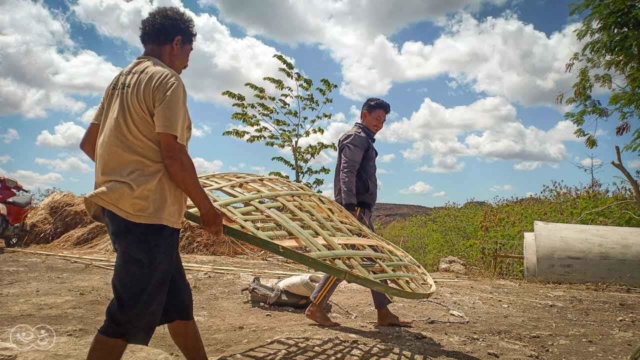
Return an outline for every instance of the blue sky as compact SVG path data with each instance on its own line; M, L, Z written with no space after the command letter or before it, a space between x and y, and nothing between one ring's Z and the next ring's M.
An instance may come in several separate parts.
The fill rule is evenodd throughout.
M189 96L189 109L197 131L190 145L190 153L201 171L238 171L259 173L285 169L270 160L278 151L220 135L231 125L231 107L220 95L223 90L245 91L241 84L275 74L274 52L285 54L311 79L327 78L338 85L331 111L335 116L323 141L333 141L352 124L365 97L380 96L390 103L393 111L377 142L381 185L380 201L438 206L448 201L485 200L497 196L524 196L541 191L542 185L558 179L570 184L588 183L589 177L573 165L592 153L605 164L598 176L603 182L612 182L618 171L609 164L614 155L613 146L626 140L614 136L615 121L598 125L599 148L591 152L572 136L573 127L562 119L564 110L553 103L558 92L570 90L574 74L564 73L564 64L579 45L573 34L577 19L569 17L568 0L462 0L449 3L437 1L330 1L172 0L146 1L92 0L31 2L11 0L0 5L2 12L11 10L16 16L0 18L0 32L10 35L0 39L0 169L32 187L54 186L81 194L93 190L93 165L77 149L80 136L111 77L142 52L136 36L140 20L156 5L175 5L187 9L194 17L199 35L189 68L183 74ZM335 167L335 154L323 156L327 167ZM630 167L640 167L637 157L625 154ZM331 192L332 174L323 190Z

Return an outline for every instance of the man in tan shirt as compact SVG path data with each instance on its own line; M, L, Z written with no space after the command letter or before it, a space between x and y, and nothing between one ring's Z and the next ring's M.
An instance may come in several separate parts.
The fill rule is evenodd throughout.
M162 7L153 11L142 21L140 39L145 49L144 53L118 74L107 89L98 110L81 143L81 148L95 163L95 190L86 196L85 205L92 218L106 225L117 255L112 284L114 296L106 309L106 318L95 337L88 354L88 359L120 359L128 344L148 345L157 325L167 324L172 338L187 359L208 359L193 314L193 299L178 251L178 240L188 197L200 211L203 227L215 236L222 236L222 216L214 207L201 186L187 149L192 127L186 104L187 96L180 74L187 66L196 36L193 19L175 7Z

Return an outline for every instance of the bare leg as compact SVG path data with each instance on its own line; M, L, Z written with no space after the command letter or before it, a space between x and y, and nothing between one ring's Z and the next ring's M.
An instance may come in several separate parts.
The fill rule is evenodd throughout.
M207 360L208 358L197 326L194 320L188 321L182 321L178 320L168 324L168 329L173 340L187 360Z
M337 287L343 280L339 279L327 274L325 275L317 286L310 298L312 300L312 304L307 309L305 313L306 317L322 326L332 327L341 325L330 319L328 315L324 312L324 308L330 298Z
M411 326L412 322L410 321L403 321L399 319L399 317L394 314L390 311L388 307L377 309L378 317L377 326L392 326L407 327Z
M339 326L340 324L331 320L331 318L326 314L321 306L315 303L312 303L305 312L305 316L309 319L317 323L322 326L328 327L332 327Z
M110 338L100 334L96 334L90 348L87 356L87 360L117 360L121 359L123 354L127 347L127 343L120 339Z

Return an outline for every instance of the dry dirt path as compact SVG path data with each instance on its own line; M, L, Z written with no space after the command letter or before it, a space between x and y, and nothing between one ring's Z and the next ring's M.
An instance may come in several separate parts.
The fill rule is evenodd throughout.
M462 319L450 315L448 309L432 302L397 299L392 309L405 318L417 320L411 329L375 328L375 315L368 290L355 285L345 284L340 286L332 300L356 316L356 318L334 305L332 316L344 326L333 329L324 329L308 323L301 311L252 307L240 290L252 280L250 275L188 272L195 298L195 313L209 356L214 359L493 359L623 359L640 340L640 294L594 290L584 286L563 286L483 279L468 281L439 283L433 300L465 314L470 320L468 324L446 324L439 321L458 321ZM28 254L0 253L0 343L0 359L84 359L94 333L101 324L111 294L109 270L71 263L61 259ZM8 348L11 330L21 324L29 326L46 325L55 331L55 343L47 350L16 351ZM172 342L166 327L159 327L149 347L129 347L124 359L183 359ZM277 263L252 261L234 258L186 256L183 261L207 263L223 266L251 266L263 269L293 271Z

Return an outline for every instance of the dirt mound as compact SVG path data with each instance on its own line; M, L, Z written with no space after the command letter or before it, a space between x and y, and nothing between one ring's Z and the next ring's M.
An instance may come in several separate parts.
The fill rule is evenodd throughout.
M384 203L380 203L375 206L374 212L373 210L374 221L379 222L384 227L389 225L395 221L407 219L413 216L424 215L428 214L433 209L427 207L416 205L394 204Z
M99 252L113 252L111 242L105 225L93 221L87 214L82 197L78 197L71 193L59 192L52 194L30 212L26 222L27 235L24 241L24 246L37 245L42 245L48 248L69 250L73 249L84 250L91 250ZM180 242L180 252L186 254L235 256L255 254L261 250L227 237L215 239L198 226L183 220Z

